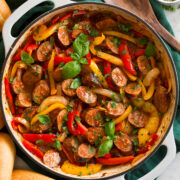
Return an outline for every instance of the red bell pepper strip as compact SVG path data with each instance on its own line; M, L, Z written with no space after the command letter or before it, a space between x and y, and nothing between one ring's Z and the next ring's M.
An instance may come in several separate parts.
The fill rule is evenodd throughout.
M74 135L83 135L89 130L80 122L75 122L77 123L77 127L74 126L75 117L77 116L79 117L82 110L82 103L80 102L78 102L77 107L73 108L74 109L70 112L69 112L68 116L68 120L67 125L69 132Z
M103 68L104 72L103 70L104 77L106 74L110 74L105 78L110 89L115 90L115 89L112 84L111 81L110 75L111 73L111 63L107 61L104 61L103 64Z
M140 154L142 154L148 151L154 144L157 140L158 139L158 135L156 134L154 134L151 136L151 140L143 147L139 150L137 152L138 156Z
M134 56L135 50L134 49L128 46L128 50L132 60L135 58L135 54Z
M134 156L126 156L124 157L110 158L107 159L103 158L97 158L97 162L104 165L113 165L124 164L129 162L133 160L134 158Z
M88 65L92 64L91 63L91 56L90 51L86 56L87 62L88 60Z
M26 49L29 54L31 54L33 51L34 50L38 48L38 45L34 44L29 44L31 45L28 45Z
M18 127L19 121L15 120L12 120L11 123L11 125L14 130L18 130Z
M131 57L129 53L127 44L121 44L119 47L120 56L123 62L124 66L131 74L135 75L137 74L134 68L134 65L133 65Z
M72 61L74 60L70 57L63 57L55 56L54 61L54 66L56 66L60 64L62 62L65 64L71 61ZM48 67L49 62L47 62L43 64L43 68L45 69L49 68Z
M49 142L54 142L54 140L58 137L54 134L23 134L24 139L25 139L31 142L36 142L38 140L42 140L44 142L51 143Z
M13 98L10 88L9 79L7 76L5 79L5 88L6 96L8 100L9 106L12 114L14 115L15 113L15 107L13 102Z
M43 152L39 150L37 145L35 145L24 139L22 143L26 149L30 151L30 152L38 157L42 160L43 160L43 156L44 156Z
M82 15L87 13L87 11L80 10L76 10L79 12L75 13L74 14L75 11L69 13L64 16L65 17L60 18L59 22L60 21L61 22L73 16Z
M111 154L109 153L105 155L101 158L106 158L107 159L111 158Z
M57 17L52 20L52 24L55 24L59 19L59 17Z
M122 122L118 123L115 127L115 132L117 132L121 131L123 127Z
M134 53L135 57L142 56L146 55L145 54L145 49L136 49Z
M15 56L14 55L12 59L15 61L22 59L21 58L21 51L24 50L20 48L17 52Z

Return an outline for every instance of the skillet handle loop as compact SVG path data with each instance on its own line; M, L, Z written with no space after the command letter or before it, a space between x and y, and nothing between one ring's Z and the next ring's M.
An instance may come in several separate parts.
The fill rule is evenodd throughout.
M73 2L69 0L36 0L29 0L24 3L11 14L11 15L6 21L3 27L2 33L4 42L5 50L5 52L6 56L9 50L9 49L15 40L17 38L12 36L11 31L13 26L17 21L19 19L27 12L32 8L39 4L43 2L49 1L53 2L55 6L54 8L71 3Z
M167 167L174 159L176 155L176 147L173 133L173 129L171 126L171 128L168 135L167 136L162 145L165 145L167 149L167 152L163 160L153 169L148 173L139 179L140 180L151 180L157 178L157 176L161 175L162 173Z

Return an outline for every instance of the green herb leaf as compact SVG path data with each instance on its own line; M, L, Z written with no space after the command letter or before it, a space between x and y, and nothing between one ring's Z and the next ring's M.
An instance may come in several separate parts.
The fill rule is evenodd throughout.
M98 152L98 156L101 157L109 153L113 145L113 140L109 139L111 140L108 140L102 143L99 148Z
M90 33L88 34L91 36L95 37L99 35L99 33L96 29L92 29Z
M88 64L88 62L86 58L82 58L78 61L82 64Z
M75 119L78 123L79 121L80 123L81 119L79 116L75 115Z
M50 123L51 121L48 115L38 115L38 119L42 124L46 125Z
M148 43L148 39L145 37L140 37L136 39L136 43L142 45L146 45Z
M53 145L53 147L58 149L61 148L61 144L59 140L56 139Z
M112 74L108 73L104 75L104 78L106 78Z
M121 52L121 56L125 55L127 51L125 49Z
M111 122L107 122L105 125L105 131L106 135L112 138L114 136L115 132L115 125L113 121L109 121Z
M124 24L118 23L118 27L120 28L122 32L128 32L133 29L132 25L128 23L129 24Z
M145 54L147 58L148 57L153 56L154 57L156 53L155 50L154 43L152 42L148 42L147 46L145 50Z
M75 78L72 82L70 86L71 89L77 89L80 85L81 87L81 82L80 78Z
M21 51L21 58L22 62L26 64L26 65L30 65L30 64L34 63L34 60L31 55L30 55L26 52L25 51Z
M54 37L51 36L50 39L50 43L53 48L54 46L54 44L55 40L54 42Z
M58 66L58 68L60 68L64 66L64 62L61 62Z
M79 26L78 24L75 24L73 28L75 30L77 30Z
M77 76L81 71L81 67L79 62L75 61L72 61L67 63L63 66L62 73L62 78L65 79L71 79Z
M38 140L34 143L38 144L43 142L43 140L41 139Z

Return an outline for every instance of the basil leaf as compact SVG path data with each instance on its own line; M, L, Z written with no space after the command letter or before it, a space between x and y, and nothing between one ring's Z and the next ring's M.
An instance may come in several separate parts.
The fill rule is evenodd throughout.
M48 115L38 115L38 119L42 124L46 125L50 123L51 121Z
M80 78L75 78L72 82L70 86L71 89L77 89L80 85L81 87L81 82Z
M147 58L148 57L153 56L154 57L156 53L155 51L155 47L153 42L148 42L147 46L145 50L145 54Z
M53 147L58 149L61 148L61 144L59 140L56 139L53 145Z
M100 145L98 152L98 156L101 157L109 153L113 145L113 140L109 139L111 140L107 140Z
M75 61L72 61L67 63L63 66L62 73L62 78L65 79L71 79L78 75L81 71L81 67L79 62Z
M125 55L127 52L125 49L121 52L121 56Z
M82 64L88 64L88 62L86 58L82 58L78 61Z
M136 43L142 45L146 45L148 43L148 39L145 37L140 37L136 39Z
M105 131L106 135L111 137L112 138L114 136L115 132L115 125L113 121L109 121L111 122L107 122L105 125Z
M21 51L21 58L22 62L26 64L26 65L30 65L30 64L34 63L34 60L31 55L30 55L26 52L25 51Z

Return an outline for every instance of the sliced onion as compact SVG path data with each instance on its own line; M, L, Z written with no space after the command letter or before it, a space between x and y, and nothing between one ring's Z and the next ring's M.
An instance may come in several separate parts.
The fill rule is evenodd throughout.
M68 102L68 101L65 97L56 95L54 96L50 96L43 100L43 101L39 107L39 110L37 111L41 111L46 110L44 109L50 105L54 104L55 103L60 103L66 106L67 106Z
M21 125L27 129L27 130L30 129L30 124L25 118L19 117L14 117L13 121L14 120L16 120L17 123L18 121L18 125Z
M160 73L159 69L158 68L154 68L150 70L145 77L143 81L143 84L146 86L150 86L154 79L155 80L157 78Z
M107 89L99 88L95 88L91 90L94 92L94 93L102 95L110 98L118 102L120 102L120 96L115 92Z

